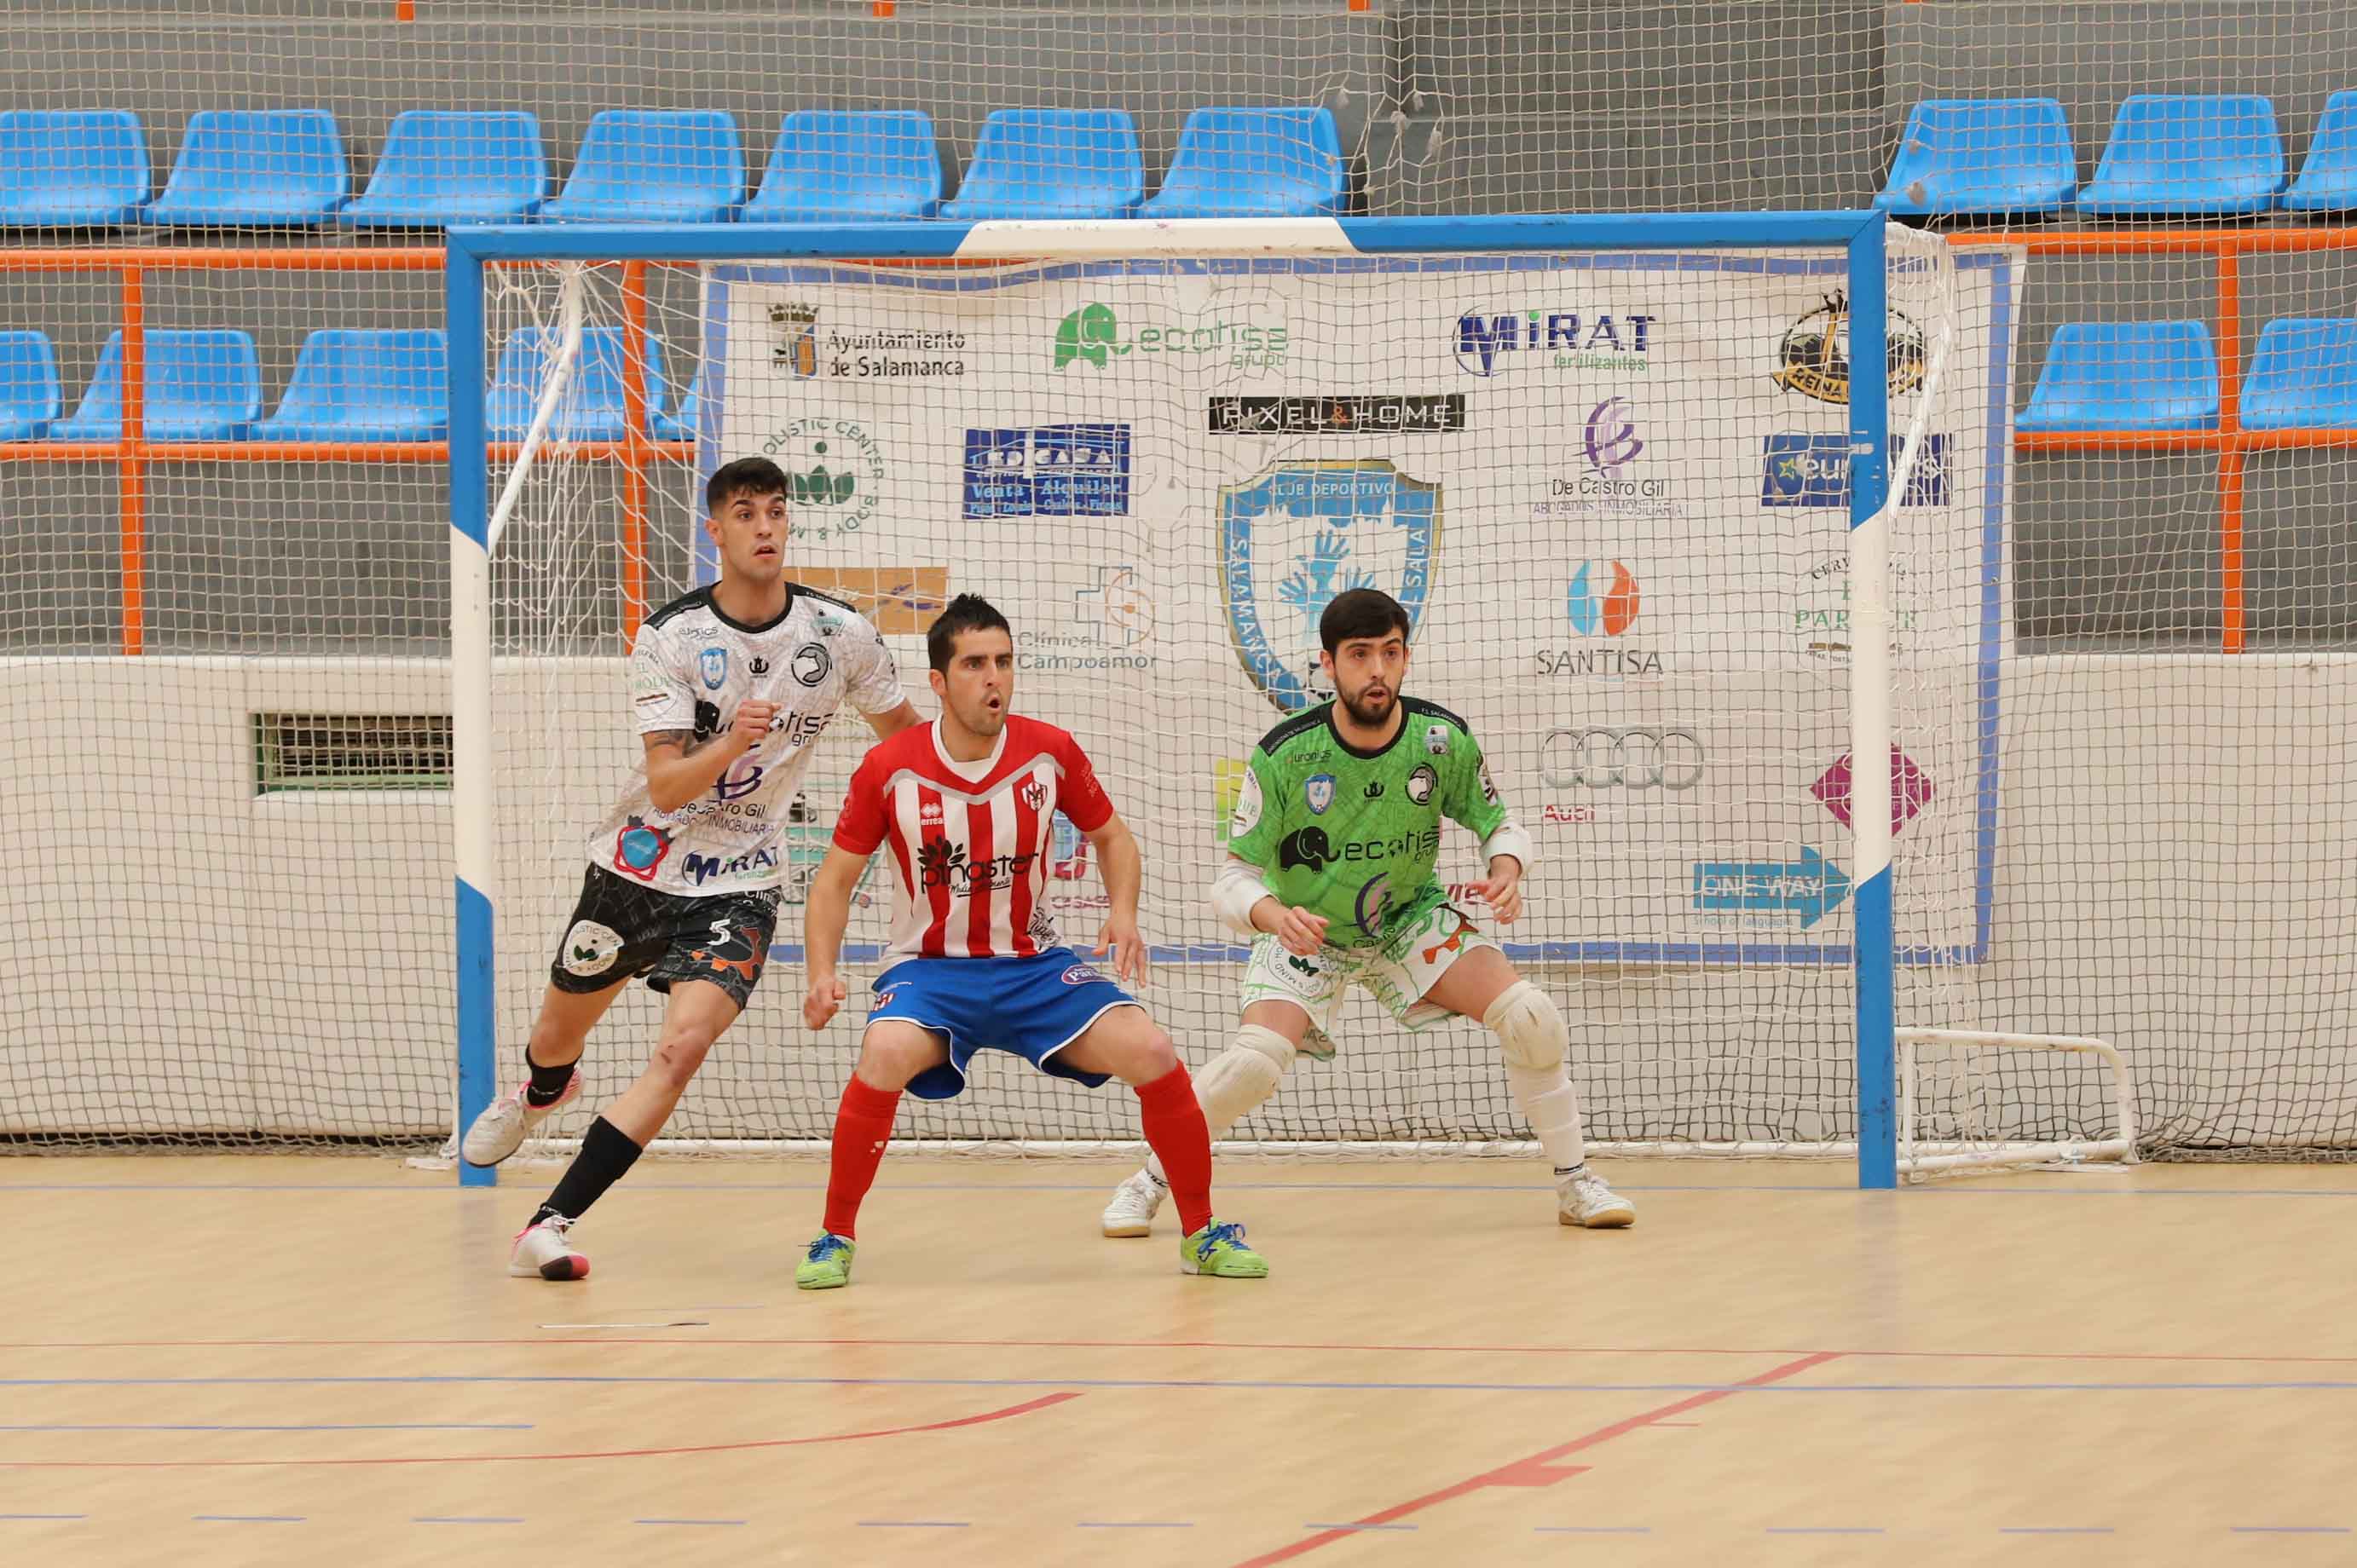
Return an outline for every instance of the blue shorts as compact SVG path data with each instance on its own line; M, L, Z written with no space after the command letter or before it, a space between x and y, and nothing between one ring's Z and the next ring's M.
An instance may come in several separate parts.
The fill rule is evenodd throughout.
M1093 1088L1105 1083L1108 1075L1070 1069L1054 1059L1059 1052L1113 1008L1141 1004L1065 947L1028 957L911 958L896 964L877 979L869 1024L892 1019L910 1021L946 1036L952 1060L920 1073L906 1088L920 1100L948 1100L963 1092L971 1059L979 1049L999 1049L1022 1057L1042 1071Z

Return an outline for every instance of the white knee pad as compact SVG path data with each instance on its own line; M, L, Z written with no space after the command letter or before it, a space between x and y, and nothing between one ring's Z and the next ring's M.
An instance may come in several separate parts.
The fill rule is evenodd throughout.
M1529 981L1519 981L1501 994L1485 1013L1481 1023L1498 1036L1505 1061L1512 1066L1537 1069L1554 1069L1564 1060L1569 1040L1568 1028L1551 998Z
M1296 1057L1296 1047L1278 1033L1261 1026L1248 1024L1240 1026L1228 1048L1195 1076L1195 1088L1212 1137L1219 1138L1273 1093Z

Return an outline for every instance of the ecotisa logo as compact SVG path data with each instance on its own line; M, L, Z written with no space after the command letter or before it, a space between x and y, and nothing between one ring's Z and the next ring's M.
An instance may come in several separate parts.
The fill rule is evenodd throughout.
M1502 312L1485 307L1461 310L1453 326L1457 362L1468 372L1487 378L1532 362L1552 369L1647 372L1652 369L1658 315L1598 311L1589 306L1575 310L1537 308Z
M1135 325L1135 331L1126 331L1114 308L1102 302L1092 302L1066 315L1058 325L1052 353L1053 368L1060 371L1079 363L1103 370L1129 354L1197 356L1232 370L1279 369L1288 360L1289 328L1281 321L1218 318L1170 324Z

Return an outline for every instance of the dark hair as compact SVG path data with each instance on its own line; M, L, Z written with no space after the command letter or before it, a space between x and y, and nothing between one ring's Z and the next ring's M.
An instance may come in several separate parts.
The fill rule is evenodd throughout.
M980 596L962 593L951 600L941 615L932 621L927 631L929 663L933 671L945 671L954 653L956 636L967 631L996 629L1006 632L1012 640L1011 627L1003 614Z
M1411 633L1411 623L1405 609L1389 595L1373 588L1352 588L1340 593L1329 602L1320 617L1319 632L1324 651L1333 654L1343 641L1361 639L1383 639L1395 630L1405 641Z
M749 494L757 498L786 494L789 487L784 472L768 457L754 456L737 459L719 467L710 477L705 489L707 515L716 516L739 494Z

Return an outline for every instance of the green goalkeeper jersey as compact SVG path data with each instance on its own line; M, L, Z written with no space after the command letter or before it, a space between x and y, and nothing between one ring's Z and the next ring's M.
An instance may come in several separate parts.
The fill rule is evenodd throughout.
M1452 818L1484 840L1510 819L1465 720L1435 703L1411 697L1401 699L1405 721L1390 744L1371 753L1350 746L1332 725L1330 702L1308 710L1269 731L1251 755L1232 822L1229 853L1257 866L1276 897L1328 918L1328 942L1343 948L1370 946L1382 940L1385 911L1404 909L1437 889L1435 868L1442 839L1441 818Z

